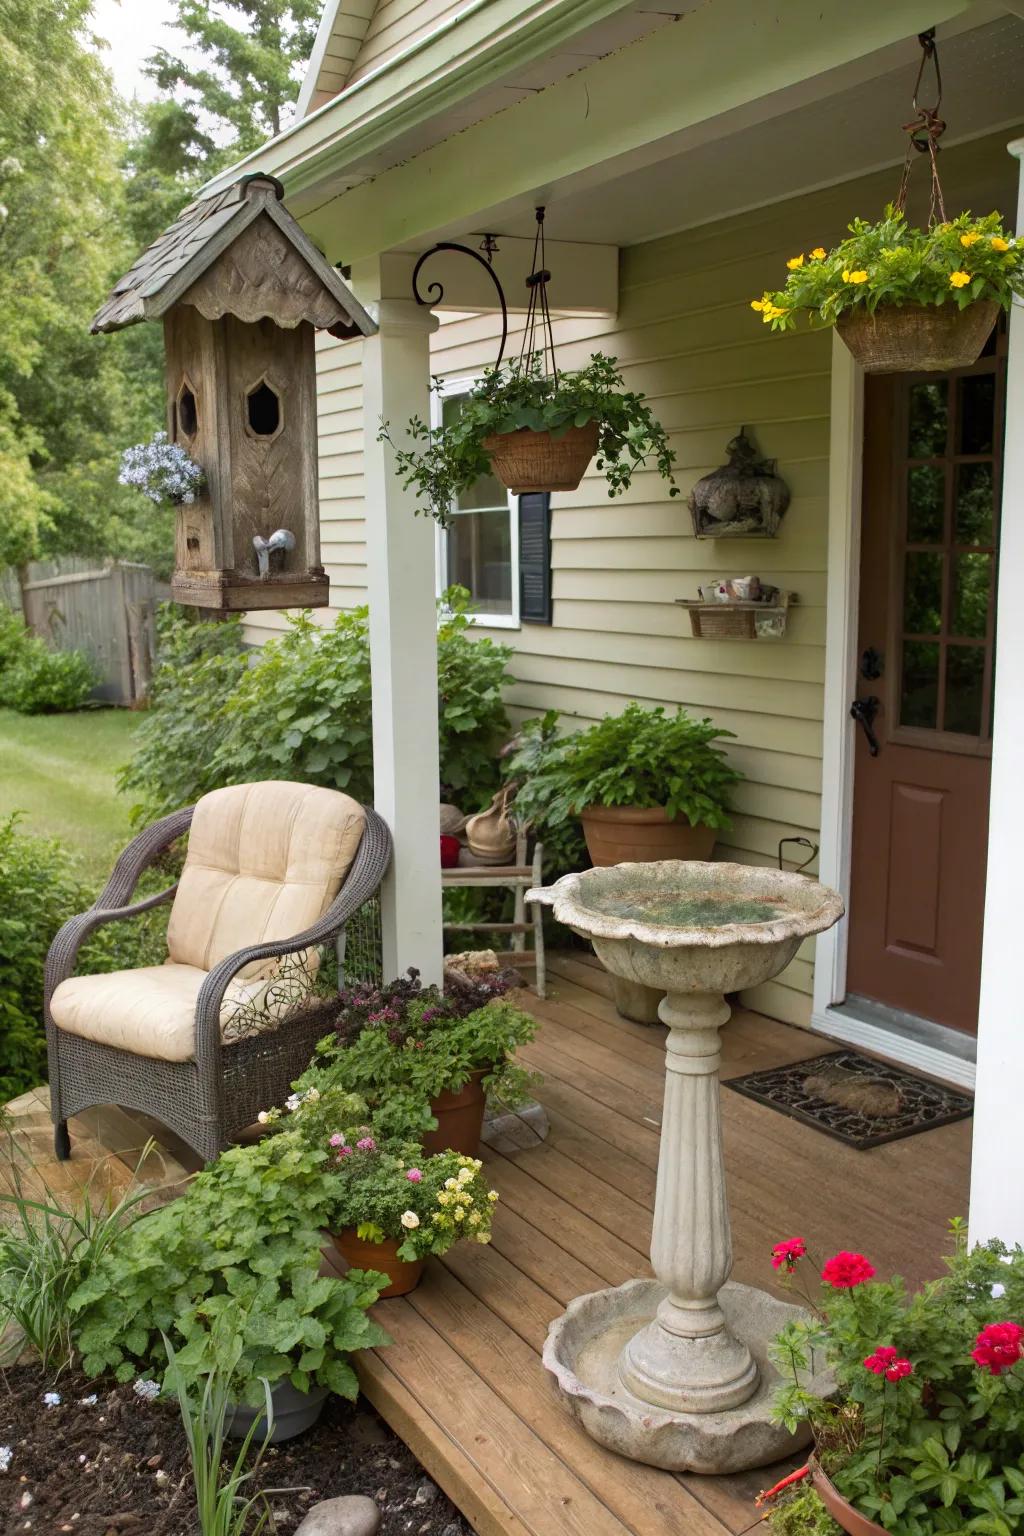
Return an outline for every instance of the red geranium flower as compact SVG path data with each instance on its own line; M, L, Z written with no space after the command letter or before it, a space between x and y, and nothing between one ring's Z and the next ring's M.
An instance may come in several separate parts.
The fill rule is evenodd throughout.
M774 1269L778 1270L784 1267L789 1274L795 1270L797 1260L805 1256L806 1252L806 1244L802 1238L794 1238L777 1243L773 1248L771 1262Z
M889 1382L897 1382L913 1374L913 1365L908 1359L899 1357L897 1349L890 1346L878 1346L872 1355L864 1359L863 1364L867 1370L879 1376L884 1376Z
M862 1254L845 1251L841 1251L826 1262L822 1271L822 1281L835 1289L848 1289L872 1279L876 1272L874 1267Z
M1024 1338L1024 1328L1013 1322L1003 1322L985 1326L977 1336L975 1349L970 1353L976 1364L997 1376L1014 1365L1023 1355L1022 1342Z

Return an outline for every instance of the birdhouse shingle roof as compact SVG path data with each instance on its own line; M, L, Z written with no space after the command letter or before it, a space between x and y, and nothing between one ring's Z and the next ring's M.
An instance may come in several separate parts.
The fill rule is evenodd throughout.
M114 331L143 320L160 318L225 251L261 216L269 217L337 305L339 326L350 328L351 334L372 334L377 326L333 266L327 262L282 203L283 188L272 176L246 176L226 189L187 205L175 221L147 248L113 288L91 323L93 333Z

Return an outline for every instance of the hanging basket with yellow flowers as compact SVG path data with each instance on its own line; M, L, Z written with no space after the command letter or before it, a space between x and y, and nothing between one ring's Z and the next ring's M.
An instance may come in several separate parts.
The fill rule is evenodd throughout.
M856 218L849 226L849 236L829 252L821 246L789 258L786 286L751 302L772 330L789 330L804 313L814 325L833 325L867 372L942 371L972 364L981 353L1001 308L1008 309L1015 294L1024 295L1024 246L1005 230L997 212L976 220L969 212L926 229L909 227L903 214L892 204L878 223Z
M973 364L980 357L1001 309L1009 309L1015 295L1024 295L1024 248L1003 226L998 212L976 219L968 211L951 220L947 219L938 167L939 141L947 126L941 116L942 80L934 27L918 35L921 57L913 94L913 118L902 125L909 138L897 196L878 223L856 218L848 227L850 235L829 252L822 245L789 258L786 286L752 301L752 306L774 330L788 330L804 312L813 324L834 325L854 357L870 373L944 371ZM910 226L905 213L913 166L926 161L930 171L930 202L927 228ZM931 105L921 102L923 82L931 69L936 97Z

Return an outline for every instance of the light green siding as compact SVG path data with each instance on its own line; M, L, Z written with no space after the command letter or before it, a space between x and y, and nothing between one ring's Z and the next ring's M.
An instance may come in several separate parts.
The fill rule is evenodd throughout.
M720 856L773 864L780 837L802 834L817 840L820 817L829 447L830 333L772 335L748 306L752 297L782 281L786 256L837 240L850 215L876 213L893 190L894 175L888 172L622 251L619 312L616 319L560 321L556 330L562 366L580 366L595 349L618 356L628 385L644 392L671 435L683 495L672 500L654 473L639 474L628 496L610 502L602 479L593 468L576 493L556 496L553 505L553 625L492 632L516 647L510 701L518 713L554 708L585 723L630 701L686 705L736 734L730 755L747 777L735 794L733 828L719 843ZM365 583L358 348L330 343L321 348L321 480L324 550L335 604L360 601ZM684 498L695 480L724 461L725 444L744 424L764 454L776 459L793 495L777 540L695 541ZM707 579L755 572L800 596L782 642L693 639L687 614L674 603ZM1013 167L999 137L945 153L943 165L950 206L1012 207ZM434 339L433 372L446 375L474 373L494 357L495 329L492 317L447 317ZM810 943L779 980L753 992L747 1001L776 1017L802 1023L809 1021L813 947Z

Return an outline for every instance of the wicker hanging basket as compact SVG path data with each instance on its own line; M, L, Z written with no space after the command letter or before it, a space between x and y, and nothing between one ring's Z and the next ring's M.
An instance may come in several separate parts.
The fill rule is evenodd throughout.
M1000 311L997 301L979 300L961 310L950 303L938 305L880 305L873 314L860 305L839 315L835 329L866 373L891 373L942 372L975 364L985 346Z
M581 427L572 427L556 438L547 432L523 429L484 438L482 446L490 457L493 472L505 487L514 493L569 491L576 489L597 449L599 430L598 422L590 422Z

